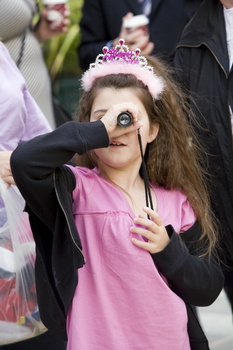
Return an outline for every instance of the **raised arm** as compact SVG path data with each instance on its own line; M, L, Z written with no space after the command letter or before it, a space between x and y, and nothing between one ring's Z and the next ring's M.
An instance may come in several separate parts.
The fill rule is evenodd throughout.
M13 153L11 157L11 167L14 179L27 204L45 224L53 230L56 204L55 203L56 199L53 180L53 173L55 169L66 163L77 153L81 155L91 149L98 148L107 147L109 143L109 139L104 124L100 121L89 123L80 123L73 121L64 124L53 132L39 136L27 142L22 142ZM70 175L73 172L69 171Z

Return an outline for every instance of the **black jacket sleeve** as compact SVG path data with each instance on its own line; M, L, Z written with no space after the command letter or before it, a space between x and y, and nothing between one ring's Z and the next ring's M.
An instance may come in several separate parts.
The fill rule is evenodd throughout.
M213 257L199 257L203 252L198 242L201 232L197 221L189 230L178 235L170 224L166 228L170 237L170 241L163 251L151 255L159 270L168 280L171 289L187 303L197 306L207 306L213 303L223 288L224 278L221 269Z
M13 176L20 191L30 209L53 231L56 218L56 205L57 199L55 193L53 177L54 170L66 163L77 153L81 155L91 149L107 147L109 143L109 139L104 125L101 121L82 123L72 121L64 124L52 132L37 137L27 142L23 142L16 148L11 157L11 167ZM71 170L70 175L73 176Z

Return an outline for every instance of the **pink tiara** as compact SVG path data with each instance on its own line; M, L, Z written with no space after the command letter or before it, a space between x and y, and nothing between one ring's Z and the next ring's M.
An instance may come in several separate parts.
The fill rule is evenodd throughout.
M107 46L103 47L103 54L99 54L96 59L95 63L90 64L90 68L84 73L81 79L81 84L84 91L88 91L92 88L93 83L97 78L112 74L131 74L135 76L147 86L150 93L157 100L164 89L164 83L163 79L157 76L153 71L153 67L147 65L147 60L144 56L140 56L141 49L135 49L135 51L129 50L128 46L123 43L125 43L124 39L120 39L119 44L114 47L110 49Z

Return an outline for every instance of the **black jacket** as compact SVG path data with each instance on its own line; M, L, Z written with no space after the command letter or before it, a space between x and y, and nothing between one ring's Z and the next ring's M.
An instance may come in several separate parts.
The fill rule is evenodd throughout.
M62 165L69 161L76 152L82 154L93 148L107 147L110 142L104 126L101 121L89 123L68 122L49 134L40 136L26 143L21 143L13 153L11 159L11 166L15 181L26 201L26 210L28 211L37 249L36 270L36 281L38 300L42 321L52 331L66 338L66 319L67 311L72 299L78 280L77 269L81 268L85 262L79 237L72 213L72 192L75 187L75 178L71 170L67 167ZM171 288L187 303L188 321L188 330L193 350L208 350L208 343L189 303L200 306L206 306L212 303L217 297L223 287L223 277L220 267L213 259L202 259L198 257L200 250L196 244L200 231L197 223L182 235L187 244L185 245L179 235L175 234L172 226L168 226L167 230L171 239L169 244L163 251L152 256L161 272L168 278Z
M226 38L225 24L223 12L223 6L219 0L205 0L193 18L185 28L177 48L174 62L178 76L192 94L191 106L196 115L201 128L197 127L197 131L203 144L208 154L208 158L210 178L210 191L212 203L214 211L222 226L221 238L223 236L222 245L224 255L227 255L227 263L229 267L233 267L233 166L232 135L229 108L229 103L233 107L233 70L229 71L229 62ZM233 287L233 274L232 269L225 270L226 280L226 284Z
M113 40L118 37L122 23L122 19L129 11L136 15L141 13L138 0L85 0L84 5L82 10L83 16L80 23L81 37L81 43L78 52L80 63L83 70L89 69L89 64L94 62L97 55L102 53L102 49L108 41ZM150 23L149 22L150 41L154 42L155 48L153 52L168 61L174 51L184 26L192 16L200 5L203 0L152 0L152 6L151 13L149 17Z

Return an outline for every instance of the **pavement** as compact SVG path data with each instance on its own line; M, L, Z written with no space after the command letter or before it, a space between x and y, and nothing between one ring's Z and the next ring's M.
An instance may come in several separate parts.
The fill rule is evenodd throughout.
M209 342L210 350L233 350L233 318L229 302L224 291L222 291L216 301L209 307L205 307L197 308L197 311L199 318L201 324Z

